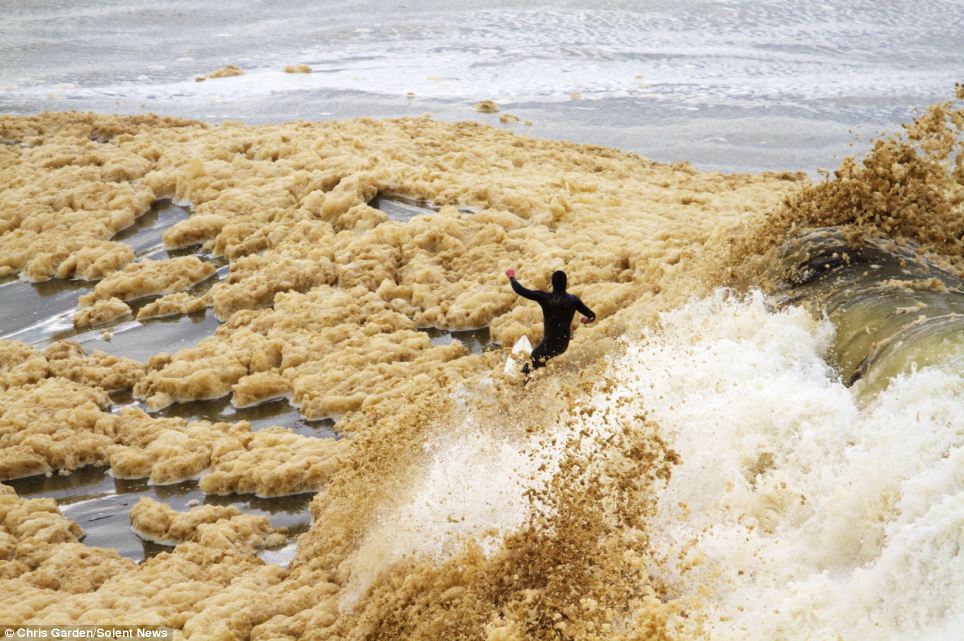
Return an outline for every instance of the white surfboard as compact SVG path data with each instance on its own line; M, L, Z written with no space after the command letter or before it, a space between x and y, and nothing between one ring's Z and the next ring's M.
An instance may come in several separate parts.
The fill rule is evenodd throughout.
M516 357L523 362L531 353L533 348L527 336L523 335L516 342L512 349L511 355L507 359L504 370L505 374L512 376L518 374L521 369L521 365L516 361Z

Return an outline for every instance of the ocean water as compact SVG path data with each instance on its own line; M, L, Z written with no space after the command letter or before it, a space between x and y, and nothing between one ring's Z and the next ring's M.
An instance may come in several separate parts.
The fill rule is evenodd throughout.
M21 2L3 0L0 13L0 112L24 113L69 109L129 113L153 112L216 121L232 119L250 122L425 114L445 120L477 120L500 126L497 114L480 114L472 108L481 99L493 99L505 110L533 123L509 125L521 133L629 149L659 160L689 160L699 167L730 171L834 168L842 155L861 150L874 135L908 120L915 109L948 97L964 74L964 6L956 0L891 1L831 0L816 2L675 0L534 3L528 2L405 1L304 3L281 0L234 0L206 3L179 0L145 3L131 1ZM231 63L243 69L245 75L196 83L194 78ZM299 62L312 66L312 74L284 74L281 67Z

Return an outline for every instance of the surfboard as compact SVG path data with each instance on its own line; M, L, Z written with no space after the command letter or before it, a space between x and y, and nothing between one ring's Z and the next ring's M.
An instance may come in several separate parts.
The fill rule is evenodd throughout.
M514 376L521 372L521 362L524 362L532 352L533 348L527 336L524 335L517 340L512 349L511 354L507 359L504 370L506 375Z

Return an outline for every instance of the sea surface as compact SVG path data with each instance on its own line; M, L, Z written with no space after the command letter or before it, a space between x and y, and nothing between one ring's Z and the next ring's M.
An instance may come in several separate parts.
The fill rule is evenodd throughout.
M529 134L633 150L660 161L687 160L701 168L729 171L834 169L843 155L862 150L875 135L907 121L916 109L950 96L955 82L964 80L964 4L956 0L891 1L831 0L810 2L673 0L583 2L347 1L234 0L214 2L109 0L60 2L2 0L0 10L0 114L72 109L127 113L153 112L216 121L274 122L298 119L431 115L444 120L477 120ZM533 124L500 125L499 114L479 114L472 107L482 99L495 100L503 110ZM196 83L195 78L229 64L242 68L245 75ZM284 74L282 67L302 63L312 66L312 74Z

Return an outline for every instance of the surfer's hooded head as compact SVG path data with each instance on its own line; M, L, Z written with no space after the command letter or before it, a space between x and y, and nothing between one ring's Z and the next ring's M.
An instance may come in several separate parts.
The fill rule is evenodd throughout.
M567 277L564 271L558 270L552 273L551 281L554 293L565 293L567 285Z

